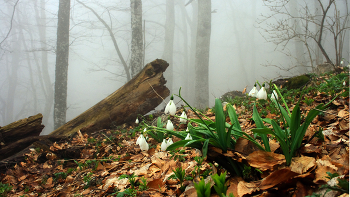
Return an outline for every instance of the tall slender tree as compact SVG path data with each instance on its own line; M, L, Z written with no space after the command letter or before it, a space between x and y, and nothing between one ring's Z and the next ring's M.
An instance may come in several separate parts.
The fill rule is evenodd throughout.
M131 28L132 32L131 47L131 57L130 61L131 73L132 77L133 77L141 71L143 66L142 64L143 62L143 52L144 54L143 47L142 24L142 1L140 0L130 0L131 6Z
M167 81L168 85L167 85L171 92L173 91L173 66L174 68L173 61L174 36L175 24L175 15L174 4L174 0L167 0L166 3L166 12L165 33L165 40L164 45L163 54L162 58L168 62L170 66L169 67L166 71L165 74L166 79L167 77Z
M198 21L196 43L195 70L196 73L195 78L195 103L197 108L204 108L209 106L209 58L210 46L211 24L211 0L199 0L198 3Z
M65 124L66 120L67 98L67 92L68 70L69 44L69 30L70 8L70 0L59 0L58 20L57 31L57 37L56 60L55 81L54 104L54 130Z

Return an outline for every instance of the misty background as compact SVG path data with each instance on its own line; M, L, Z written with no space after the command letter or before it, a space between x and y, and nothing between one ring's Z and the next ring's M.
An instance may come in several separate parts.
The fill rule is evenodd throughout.
M262 82L289 76L313 72L317 64L323 63L326 59L311 36L299 36L306 31L317 37L320 26L314 22L322 20L322 9L319 3L323 3L325 7L331 2L326 18L326 24L331 28L323 30L322 45L334 65L348 64L350 43L349 38L349 3L345 0L293 0L289 1L237 0L211 0L210 50L208 75L209 93L209 107L213 106L215 97L219 97L229 91L237 90L242 91L246 86L249 91L256 81ZM42 134L52 133L54 124L53 115L58 12L59 0L0 0L0 127L15 121L39 113L43 113L45 129ZM127 82L125 71L118 56L108 31L94 13L75 0L70 0L69 47L66 121L71 120L115 91ZM198 0L142 0L142 10L143 30L145 51L143 65L158 58L168 61L170 65L165 73L166 80L172 75L172 84L166 83L171 92L177 94L180 87L182 87L182 96L191 103L195 102L194 94L195 72L195 44L197 32ZM121 53L128 65L131 57L131 12L129 0L79 0L94 11L111 27ZM174 16L173 43L172 60L164 58L165 44L165 36L167 29L167 1L173 2ZM341 51L334 41L332 30L337 32L338 25L341 30L339 36L342 42ZM280 27L288 24L292 27L289 31ZM303 14L309 14L307 20L302 19ZM287 40L282 36L288 36Z

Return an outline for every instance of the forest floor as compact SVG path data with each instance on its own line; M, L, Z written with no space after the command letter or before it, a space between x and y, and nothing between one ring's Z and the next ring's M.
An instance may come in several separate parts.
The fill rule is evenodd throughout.
M193 184L204 178L211 186L211 196L219 196L214 188L215 183L211 175L225 173L225 169L215 162L211 163L205 159L201 160L201 151L191 148L181 148L175 151L161 151L161 144L148 135L149 151L141 151L136 141L145 127L143 123L150 125L157 119L155 115L140 117L140 124L126 124L122 127L98 131L89 135L79 132L70 141L56 142L51 146L49 152L39 149L32 149L30 153L26 155L26 161L19 163L0 175L0 196L156 196L198 196ZM291 111L299 100L302 114L302 122L307 113L320 103L327 103L340 94L330 105L326 110L321 112L312 122L308 128L301 147L294 156L290 166L286 166L286 161L279 144L275 139L271 138L270 142L271 152L266 152L259 150L247 140L241 138L237 140L234 152L239 153L239 157L232 157L245 165L242 178L228 172L226 176L227 196L232 193L235 197L246 196L323 196L326 190L332 188L325 196L349 196L343 186L349 182L349 72L344 72L339 75L329 74L313 78L307 90L301 98L299 89L281 91ZM251 129L257 128L252 118L254 102L258 103L258 109L261 116L277 120L280 116L269 100L265 101L258 101L254 98L245 97L227 97L223 100L231 104L235 107L240 125L243 131L253 136ZM170 117L174 125L176 131L186 130L186 124L180 124L177 117ZM215 115L211 109L208 109L202 113L215 122ZM185 173L182 181L173 173L177 170L183 169ZM197 118L191 110L186 109L188 119ZM171 136L174 142L179 141L179 137ZM178 109L176 115L180 116L182 109ZM227 116L227 122L231 121ZM324 189L319 189L323 185Z

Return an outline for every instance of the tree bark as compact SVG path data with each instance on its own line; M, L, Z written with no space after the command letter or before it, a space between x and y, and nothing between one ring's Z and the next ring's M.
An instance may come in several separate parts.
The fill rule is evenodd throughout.
M41 132L44 127L45 126L41 124L43 116L39 113L40 114L23 119L17 121L0 128L0 139L3 144L8 145L21 139L24 138L32 136L39 136Z
M175 17L174 0L167 0L166 3L166 12L165 33L165 37L163 53L162 58L163 59L168 62L171 66L167 71L165 75L168 81L168 86L171 92L173 91L173 57L174 39L175 21Z
M55 129L63 125L66 121L67 97L67 91L68 69L69 43L69 31L70 9L70 0L59 0L58 22L57 31L57 40L56 59L55 82L54 105L54 127Z
M83 113L51 133L50 135L61 135L70 136L78 131L90 133L102 129L110 128L111 125L119 125L128 122L134 121L138 115L143 115L154 109L156 107L162 102L162 98L169 96L170 92L168 88L164 85L166 81L163 76L163 73L169 65L165 60L158 59L146 65L142 71L131 80L119 89Z
M133 77L141 71L143 66L143 52L144 54L143 47L142 24L142 1L140 0L131 0L131 28L132 32L131 47L131 56L130 61L131 73L132 77Z
M196 71L195 82L195 99L196 107L200 109L204 108L209 106L209 56L210 46L211 24L211 0L202 0L198 2L198 22L196 42L195 73Z

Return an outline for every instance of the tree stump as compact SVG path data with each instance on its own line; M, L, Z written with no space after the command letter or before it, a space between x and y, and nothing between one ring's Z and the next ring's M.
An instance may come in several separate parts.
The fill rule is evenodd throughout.
M89 133L102 129L108 129L113 124L118 125L135 120L138 114L143 115L154 109L156 107L162 102L162 98L166 98L170 93L169 89L165 86L166 81L163 76L163 73L169 65L165 60L157 59L147 64L141 72L123 86L113 93L75 118L60 127L48 135L62 135L69 136L79 131Z

